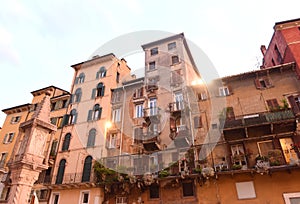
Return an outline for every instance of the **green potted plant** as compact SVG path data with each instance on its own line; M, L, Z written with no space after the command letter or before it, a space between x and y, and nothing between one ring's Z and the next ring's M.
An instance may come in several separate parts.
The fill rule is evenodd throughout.
M233 164L232 167L233 170L240 170L242 167L242 165L238 164Z

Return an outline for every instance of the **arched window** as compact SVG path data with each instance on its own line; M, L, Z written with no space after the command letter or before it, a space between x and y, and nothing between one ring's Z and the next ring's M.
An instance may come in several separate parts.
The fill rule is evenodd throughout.
M92 110L89 110L88 114L88 118L87 121L98 120L101 118L102 112L102 106L101 108L99 104L97 104L95 105L94 106Z
M77 88L79 89L76 89L74 97L74 102L80 102L82 94L82 92L81 88Z
M79 84L84 82L85 78L85 74L84 73L80 73L78 77L76 77L75 82L75 84Z
M70 149L69 148L71 138L71 134L69 133L67 133L64 138L63 144L62 147L62 151L66 151Z
M70 113L70 124L75 124L77 120L77 113L76 109L72 109Z
M96 88L93 89L92 94L92 99L94 99L96 97L100 97L104 96L105 92L105 87L103 83L102 82L98 84Z
M87 144L87 147L93 147L95 144L96 131L97 130L93 128L93 130L92 128L89 132Z
M106 68L105 67L101 67L97 73L96 78L97 79L102 78L106 76Z
M94 113L94 118L93 116L94 120L97 120L101 118L102 109L99 104L96 104L94 107L93 111Z
M90 180L91 171L92 167L92 158L91 156L87 156L84 162L83 172L82 177L82 182L89 182Z
M59 166L58 170L55 184L62 184L64 175L66 160L64 159L62 159L59 164Z

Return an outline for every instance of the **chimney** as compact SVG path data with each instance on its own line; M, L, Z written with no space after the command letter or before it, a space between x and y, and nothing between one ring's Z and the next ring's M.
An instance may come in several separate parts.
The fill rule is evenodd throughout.
M262 54L264 57L266 53L266 49L267 50L265 45L261 45L260 49L262 53Z

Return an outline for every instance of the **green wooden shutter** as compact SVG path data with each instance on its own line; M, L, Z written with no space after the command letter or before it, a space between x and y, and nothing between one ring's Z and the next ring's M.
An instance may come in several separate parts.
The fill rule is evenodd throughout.
M93 110L89 110L88 112L88 116L87 121L91 121L92 119L93 113L94 111Z
M103 86L101 90L101 96L104 96L105 92L105 86Z
M7 140L8 134L5 134L3 141L3 144L5 144Z
M69 122L69 119L70 115L66 114L63 116L62 125L63 128L66 124L67 126Z
M92 91L92 94L91 99L95 99L96 94L97 90L95 87Z

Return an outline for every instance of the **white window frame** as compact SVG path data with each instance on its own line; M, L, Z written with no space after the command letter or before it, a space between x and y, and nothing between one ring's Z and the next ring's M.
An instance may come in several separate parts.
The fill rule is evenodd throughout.
M108 148L114 149L112 148L116 148L116 143L118 135L117 133L112 133L109 135L109 139L108 143L109 141Z
M222 86L224 87L219 87L219 96L226 96L230 95L230 92L228 87L226 86Z
M51 200L50 204L54 204L56 194L57 195L59 196L58 199L58 200L57 204L61 203L60 202L60 193L58 192L53 192L51 193L51 197L50 202Z
M90 202L90 191L84 190L85 191L80 191L80 195L79 204L89 204ZM84 194L88 194L88 202L86 203L83 202L84 196Z
M206 92L201 92L200 95L200 100L207 100L208 99L207 94Z
M291 202L290 198L300 198L300 192L297 192L293 193L284 193L283 196L285 203L286 204L291 204Z
M137 104L135 107L135 118L139 118L143 117L144 113L143 115L143 111L144 107L143 109L143 104Z
M113 109L112 114L112 122L120 122L121 120L121 108L115 108L117 109Z
M254 185L253 181L248 181L244 182L237 182L235 183L236 185L237 196L239 200L246 199L251 199L256 198L256 194Z
M176 110L182 110L184 109L184 105L183 100L184 102L183 94L182 92L178 92L174 94L174 98L176 105L175 103Z
M3 141L3 144L7 144L12 142L15 135L15 133L14 132L10 132L6 134Z
M116 204L127 204L127 202L128 198L124 196L116 196ZM118 199L121 199L121 202L118 201Z
M157 115L158 111L157 102L157 98L150 98L148 106L149 108L149 114L150 116Z
M7 159L8 153L9 152L1 152L0 157L0 168L3 168L5 165L5 160ZM6 156L3 160L3 156L6 155ZM3 166L1 165L3 162Z

